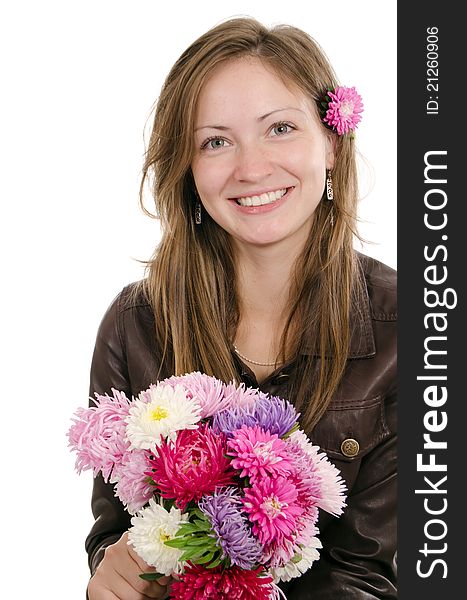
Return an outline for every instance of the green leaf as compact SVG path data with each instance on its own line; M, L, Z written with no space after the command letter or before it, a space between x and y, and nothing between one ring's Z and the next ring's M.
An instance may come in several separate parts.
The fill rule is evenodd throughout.
M180 537L187 534L195 533L199 531L197 527L194 524L190 523L186 523L181 526L178 530L176 534L176 537Z
M196 516L203 521L206 522L206 516L200 509L196 508L191 511L192 516L193 515Z
M155 581L161 577L165 576L164 575L156 572L152 573L143 573L139 575L140 578L147 581Z
M193 523L193 525L197 527L198 531L206 532L211 530L211 525L206 521L195 520Z
M212 562L205 566L208 568L213 568L218 566L222 561L220 553L219 556L212 561Z
M193 548L186 548L180 558L181 561L188 560L192 560L193 562L197 562L197 558L196 560L195 557L202 556L205 551L203 548L195 547L191 547Z
M164 544L170 547L177 548L181 548L185 547L186 543L186 539L184 538L173 538L173 539L165 541Z
M211 539L206 536L199 537L197 536L198 537L194 537L187 539L186 545L191 547L196 546L203 546L210 545Z
M202 556L196 560L196 563L199 564L204 564L208 563L214 558L214 554L213 552L210 552L206 555Z
M163 501L163 505L166 511L170 512L171 508L175 506L176 507L175 499L165 499L164 497Z
M301 561L303 557L302 554L298 553L295 553L293 557L291 558L291 562L296 563L300 562Z
M282 436L282 439L287 439L290 435L296 431L298 431L300 427L298 423L296 422L291 429Z

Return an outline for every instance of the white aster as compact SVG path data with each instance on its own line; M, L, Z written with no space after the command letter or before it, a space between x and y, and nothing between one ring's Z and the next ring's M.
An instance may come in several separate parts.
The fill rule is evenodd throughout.
M171 507L170 512L151 498L148 506L139 511L131 520L132 526L129 530L128 543L132 545L137 553L147 564L156 568L157 572L168 576L174 573L181 573L183 564L179 561L182 551L168 546L163 543L174 538L181 524L188 520L188 514L182 514L179 508Z
M195 400L187 398L184 388L178 384L174 387L157 385L152 387L139 395L138 399L133 402L129 410L129 414L126 420L126 436L132 448L154 450L161 442L161 437L174 439L178 430L198 428L196 424L200 419L201 408Z
M319 559L319 553L317 548L323 548L320 540L314 536L306 547L297 546L295 558L291 560L281 567L275 567L270 569L269 571L273 578L275 583L282 581L286 582L292 579L300 576L308 570L314 561Z

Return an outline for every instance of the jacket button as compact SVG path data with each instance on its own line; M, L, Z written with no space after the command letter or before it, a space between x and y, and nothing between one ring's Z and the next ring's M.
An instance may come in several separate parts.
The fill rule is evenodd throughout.
M347 438L342 442L341 447L341 451L344 456L349 457L353 457L357 455L360 449L359 444L355 439L351 438Z

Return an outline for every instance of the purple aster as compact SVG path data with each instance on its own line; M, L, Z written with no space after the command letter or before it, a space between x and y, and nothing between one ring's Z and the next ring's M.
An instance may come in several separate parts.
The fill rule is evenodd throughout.
M199 507L206 516L211 524L219 545L223 551L223 557L228 556L232 564L248 571L260 562L262 550L261 545L251 532L247 516L243 511L241 497L235 489L230 487L218 492L211 496L204 496L199 502Z
M274 396L270 397L264 394L251 407L243 408L231 408L214 415L212 427L216 431L225 433L228 438L232 437L234 431L242 428L242 426L253 427L258 426L272 434L276 434L281 437L288 433L297 422L299 415L291 404L287 400Z

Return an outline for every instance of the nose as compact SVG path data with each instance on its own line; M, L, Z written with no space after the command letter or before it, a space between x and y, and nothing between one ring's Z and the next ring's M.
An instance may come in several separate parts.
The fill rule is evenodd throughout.
M264 146L258 143L252 143L237 147L236 151L234 175L237 181L246 182L258 182L267 178L273 172L272 160Z

